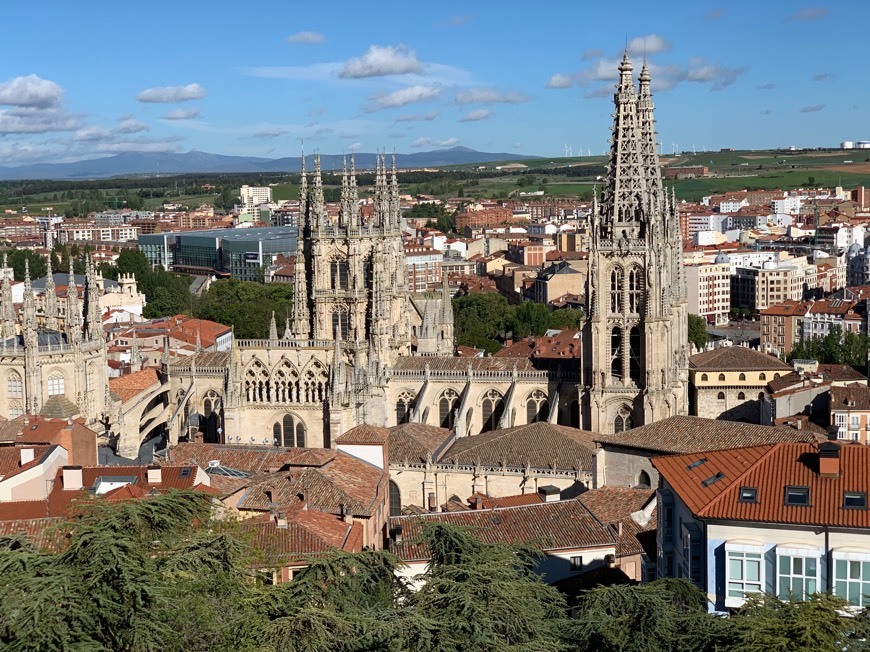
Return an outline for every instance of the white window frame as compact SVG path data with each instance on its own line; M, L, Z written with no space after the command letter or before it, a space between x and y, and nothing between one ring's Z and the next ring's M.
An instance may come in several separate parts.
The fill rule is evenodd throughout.
M53 372L49 377L47 385L47 394L49 397L57 395L65 395L65 379L62 373L58 372Z
M832 555L833 559L833 578L832 583L833 593L846 599L853 605L860 607L866 605L870 606L870 553L846 552L834 551ZM853 586L857 587L858 605L848 597L854 591ZM845 578L841 577L844 570ZM853 575L857 571L857 578Z
M776 595L782 599L788 599L792 597L798 600L804 600L810 595L819 591L820 587L820 580L821 556L819 551L815 549L777 547L776 554ZM782 589L781 583L784 578L789 578L789 590L793 589L795 580L801 581L802 586L801 591L790 594ZM809 563L815 564L815 572L811 574L806 572ZM788 559L788 573L783 573L783 562Z
M726 543L725 550L726 557L725 570L725 606L731 608L741 607L745 603L746 595L754 593L764 593L766 585L766 566L765 551L763 546ZM732 561L737 562L740 568L740 578L732 577ZM757 579L749 579L747 570L757 563ZM740 591L741 595L731 595L732 591Z

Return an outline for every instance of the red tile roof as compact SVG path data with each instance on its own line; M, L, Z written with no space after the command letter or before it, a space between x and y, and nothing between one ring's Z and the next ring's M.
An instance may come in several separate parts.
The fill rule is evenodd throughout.
M722 347L694 355L689 358L690 368L701 371L754 371L781 370L788 373L794 369L773 356L741 346L730 346Z
M134 397L144 391L159 383L158 369L154 368L148 368L143 370L128 374L115 378L109 379L109 387L122 401L126 401Z
M515 507L396 517L390 519L391 528L401 524L403 531L403 542L393 546L393 552L406 561L426 560L430 556L422 540L423 529L428 523L439 522L468 528L473 535L486 543L528 544L544 550L575 549L615 546L615 538L610 530L601 524L583 504L576 500L563 501Z
M447 429L416 423L406 423L388 429L389 434L388 445L389 462L396 464L426 462L430 457L436 461L439 449L446 444L453 434Z
M388 439L389 433L387 429L373 426L365 423L352 428L341 435L336 440L336 444L385 444Z
M870 485L870 447L858 443L840 446L839 461L839 476L823 478L819 473L819 454L817 445L800 443L779 443L772 445L652 459L654 466L695 515L701 518L720 519L803 525L870 528L870 509L844 509L844 492L867 492ZM809 506L785 505L785 490L789 485L809 488ZM741 487L754 487L757 491L757 502L740 502ZM692 468L687 467L702 459L707 461ZM720 474L720 479L709 482Z
M266 562L278 566L301 562L311 556L322 554L332 549L339 549L358 553L362 548L362 525L358 523L347 523L333 515L305 509L298 506L285 512L286 527L279 527L274 516L266 514L242 521L241 530L252 534L252 545L263 554Z

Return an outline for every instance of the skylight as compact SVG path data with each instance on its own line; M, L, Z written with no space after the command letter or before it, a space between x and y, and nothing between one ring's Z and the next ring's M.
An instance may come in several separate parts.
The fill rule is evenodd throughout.
M709 477L701 482L702 486L708 487L717 482L725 477L725 474L722 472L718 472L713 476Z
M803 486L787 486L785 489L785 505L802 506L809 506L809 487Z
M748 503L757 503L757 487L744 486L740 488L739 502Z
M844 492L844 500L843 507L849 509L867 509L867 492Z
M705 463L707 462L707 458L701 458L693 462L686 467L687 470L692 470L699 467Z

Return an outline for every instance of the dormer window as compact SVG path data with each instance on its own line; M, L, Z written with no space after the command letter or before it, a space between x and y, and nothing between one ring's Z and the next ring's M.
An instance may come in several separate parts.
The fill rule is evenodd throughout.
M757 487L744 486L740 488L739 502L746 503L757 503Z
M843 507L847 509L867 509L867 492L844 492L844 498Z
M784 504L794 506L807 506L810 504L809 499L809 487L803 486L787 486L785 489L785 495Z

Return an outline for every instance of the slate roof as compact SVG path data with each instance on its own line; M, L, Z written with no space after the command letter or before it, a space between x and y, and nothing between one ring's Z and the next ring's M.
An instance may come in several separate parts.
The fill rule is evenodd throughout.
M574 428L541 422L516 427L498 430L458 439L441 457L441 461L460 464L473 464L517 466L529 466L533 468L552 468L566 470L592 470L595 433Z
M870 447L860 444L847 444L840 447L840 472L838 477L821 477L818 472L818 448L815 444L797 443L780 443L771 445L652 459L654 466L695 515L701 518L819 526L870 528L870 509L844 509L844 492L867 492L870 485ZM800 486L809 488L809 506L786 505L784 499L786 486ZM742 487L754 487L757 491L757 502L743 502L739 500ZM691 469L687 467L705 457L707 461ZM709 479L722 473L721 479L709 484Z
M773 356L741 346L722 347L694 355L689 358L689 367L698 371L781 371L787 373L793 371L791 367Z
M439 450L453 434L447 429L416 423L407 423L389 428L388 447L389 463L396 464L425 462L431 454L433 461L437 461Z
M429 558L428 551L422 541L423 528L429 523L439 522L468 528L473 535L486 543L525 544L534 546L544 550L551 550L615 546L615 539L611 531L600 523L582 503L576 500L570 500L526 506L394 517L389 520L391 528L401 524L403 531L402 543L394 544L392 551L405 561L421 561Z
M69 419L74 418L80 415L81 411L77 405L70 400L64 395L54 395L47 399L41 408L39 416L47 418L54 418Z
M601 434L595 436L595 441L601 444L667 454L679 454L710 450L717 450L787 441L812 442L818 439L813 433L782 427L767 426L689 416L674 416L647 425L616 434Z

